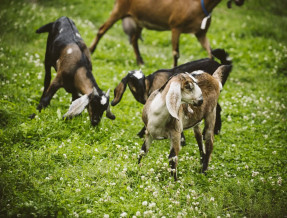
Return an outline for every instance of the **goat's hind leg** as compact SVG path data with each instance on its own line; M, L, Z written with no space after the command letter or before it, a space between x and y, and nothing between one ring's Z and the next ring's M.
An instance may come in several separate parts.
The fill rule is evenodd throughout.
M201 132L201 130L199 124L197 125L193 128L195 137L199 148L200 156L200 163L203 164L203 157L204 153L203 148L203 138Z
M142 146L140 153L138 157L138 164L140 164L142 157L146 155L149 150L150 145L152 142L152 136L148 133L146 133L145 138L145 140Z
M169 157L168 156L170 166L171 168L171 176L173 176L175 181L177 181L177 172L178 156L180 149L180 144L181 134L177 132L173 134L172 133L170 139L171 147Z
M206 130L204 138L205 138L205 153L203 156L203 162L202 173L205 173L206 169L207 170L209 162L213 148L214 134L214 129L216 112L216 108L214 108L213 112L209 113L205 119L205 124Z

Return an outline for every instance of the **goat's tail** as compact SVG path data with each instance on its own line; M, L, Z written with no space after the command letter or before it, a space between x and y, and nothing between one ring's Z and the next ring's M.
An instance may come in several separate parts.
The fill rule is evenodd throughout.
M223 85L224 85L224 84L228 77L231 71L232 67L231 65L223 65L219 66L215 72L214 72L212 76Z
M228 53L223 49L217 48L219 49L216 49L212 50L212 55L216 58L220 60L221 64L226 65L231 65L232 63L232 59L230 58Z
M43 26L36 30L36 33L39 33L37 34L41 33L50 32L52 29L52 25L53 27L54 22L50 22L52 23L49 23Z

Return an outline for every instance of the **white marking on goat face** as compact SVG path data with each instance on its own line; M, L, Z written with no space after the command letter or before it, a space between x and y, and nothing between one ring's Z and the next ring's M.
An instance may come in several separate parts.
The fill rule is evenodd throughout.
M186 87L182 93L182 101L188 103L192 104L196 104L198 101L202 100L202 92L199 86L195 83L189 83L190 88Z
M101 101L100 101L102 105L105 105L107 101L107 97L106 96L102 96Z
M135 72L134 70L133 76L134 76L138 79L139 79L143 78L143 74L141 70L136 70Z
M70 47L67 51L67 54L71 54L73 51L72 47L71 49Z
M204 71L200 70L196 70L198 71L194 71L190 74L193 75L199 75L204 73Z

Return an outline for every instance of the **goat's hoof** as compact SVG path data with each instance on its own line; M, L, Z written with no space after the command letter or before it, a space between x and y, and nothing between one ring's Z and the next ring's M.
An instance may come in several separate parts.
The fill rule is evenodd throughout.
M34 113L30 115L29 118L30 119L34 119L36 115L35 113Z

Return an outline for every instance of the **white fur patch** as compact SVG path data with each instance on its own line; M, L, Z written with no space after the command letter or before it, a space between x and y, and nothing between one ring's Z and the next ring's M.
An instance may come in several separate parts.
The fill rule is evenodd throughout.
M196 70L198 71L193 71L191 75L196 75L203 74L205 72L201 70Z
M188 112L192 114L194 112L190 106L188 104Z
M71 49L70 47L67 51L67 54L71 54L73 51L72 47Z
M102 96L101 100L101 104L104 105L105 105L107 101L107 97L106 96Z
M134 72L133 75L138 79L139 79L143 78L143 74L141 70L138 70Z
M78 33L76 33L76 36L80 38L81 38L81 35Z
M218 80L220 91L223 89L222 83L219 81Z
M189 75L196 84L198 81L198 80L191 75L189 73Z
M63 30L63 29L62 27L59 31L60 34Z

